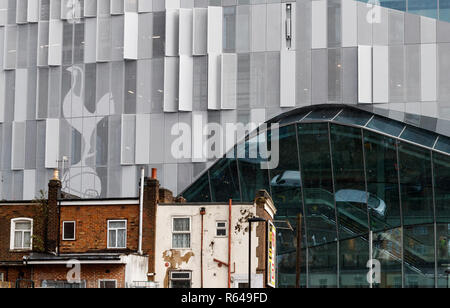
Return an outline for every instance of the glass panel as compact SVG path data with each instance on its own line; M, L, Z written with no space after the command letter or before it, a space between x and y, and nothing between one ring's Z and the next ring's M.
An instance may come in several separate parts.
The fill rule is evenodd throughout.
M186 248L190 248L190 234L173 234L173 241L172 245L174 249Z
M272 193L272 197L277 207L277 211L282 211L288 209L293 209L294 217L301 211L302 205L301 182L301 178L299 168L298 154L296 133L294 125L279 128L278 140L279 144L279 165L274 169L270 170L270 184ZM272 143L274 142L271 132L269 132L269 137Z
M261 153L266 153L267 151L266 133L262 133L255 137L249 139L243 144L238 145L237 150L239 169L239 173L242 192L242 201L247 202L253 202L257 191L264 189L270 193L268 175L268 170L261 168L266 165L265 160L262 158Z
M67 239L71 239L75 238L74 230L75 226L75 224L71 222L71 223L66 222L65 224L64 222L64 238Z
M116 248L117 247L116 243L117 245L116 238L116 231L114 230L110 230L109 233L109 244L108 246L112 248Z
M366 166L366 172L367 186L369 194L369 209L371 229L375 231L379 231L401 226L399 195L398 170L396 146L395 140L372 132L364 131L364 143Z
M401 228L390 230L383 232L375 233L373 237L373 258L379 261L381 265L381 284L374 284L374 287L387 288L401 288L402 286L402 234Z
M433 147L435 143L437 136L437 135L427 132L421 129L409 126L408 125L404 132L400 137L406 140L429 147Z
M24 240L23 247L24 248L31 248L31 232L25 232L23 233L24 237L23 242Z
M420 15L432 18L437 18L438 15L437 10L438 5L437 2L439 0L408 0L408 12L411 13Z
M391 8L397 10L406 11L406 0L380 0L380 5L384 7ZM368 2L369 1L365 0L364 2Z
M23 247L22 244L22 232L20 231L15 231L14 240L14 248L19 248L19 249Z
M404 222L405 225L425 223L432 223L434 219L433 202L432 185L431 158L430 151L404 143L399 143L400 174L402 203Z
M109 228L115 228L113 229L122 228L126 228L126 222L122 221L117 221L119 222L109 222Z
M438 280L438 288L450 288L450 224L437 224L437 262L438 270L437 274Z
M178 232L186 231L190 231L190 219L188 218L174 218L173 223L173 231Z
M339 250L340 254L340 288L366 288L370 287L367 277L368 270L366 266L369 259L369 250L368 239L363 237L359 237L340 242Z
M211 202L211 198L210 187L208 172L205 172L201 178L200 178L182 194L185 199L189 202Z
M405 274L405 287L412 288L431 288L435 286L435 257L434 234L434 225L429 225L427 226L412 226L404 228L404 252Z
M31 223L29 222L16 222L15 225L15 230L31 230Z
M210 176L212 195L212 202L227 202L230 198L236 201L240 201L240 194L239 181L237 173L237 166L236 159L232 158L223 158L210 169Z
M436 153L433 153L434 173L434 184L436 211L436 221L439 223L450 223L450 208L449 204L450 196L450 157Z
M398 137L403 130L405 126L404 124L383 118L381 117L376 116L368 123L367 128L373 129L392 136Z
M363 111L356 110L350 109L344 109L334 121L346 124L352 124L356 125L365 126L370 119L371 119L372 115Z
M338 113L338 112L342 110L342 108L333 108L328 107L324 108L320 108L313 111L302 121L319 120L320 120L324 121L333 119Z
M309 248L309 288L337 288L337 243L329 243L329 244L317 247Z
M298 126L300 150L300 157L302 174L304 189L303 188L306 216L306 222L308 229L308 246L314 246L323 244L337 240L336 229L336 223L335 202L333 194L333 188L331 166L328 131L328 124L303 124ZM336 251L332 254L336 259Z
M118 230L117 233L117 244L118 248L125 248L126 246L126 231L124 230Z
M331 125L331 140L335 185L335 196L338 212L339 232L340 230L339 238L341 239L354 237L368 232L368 222L367 203L369 198L366 191L365 184L365 180L363 150L361 129L336 125Z
M445 152L450 153L450 138L445 137L441 136L439 136L439 139L436 145L435 149L441 151Z

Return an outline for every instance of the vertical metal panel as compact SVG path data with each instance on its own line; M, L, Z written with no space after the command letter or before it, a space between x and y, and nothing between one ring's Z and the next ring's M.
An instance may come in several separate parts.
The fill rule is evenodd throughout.
M210 53L208 56L208 109L212 110L216 110L220 109L221 103L221 54L214 54Z
M192 9L180 9L179 14L179 54L182 55L189 56L193 55L193 13Z
M221 109L236 109L237 101L237 54L223 54L221 58L221 95Z
M193 85L194 63L194 58L190 56L185 55L181 55L180 58L179 87L179 111L192 111L193 107L193 91L194 83Z
M12 131L12 152L11 159L12 170L23 170L25 167L25 122L13 122Z
M353 0L342 0L342 47L352 47L357 46L357 28L358 30L357 23L357 2Z
M27 114L27 109L28 91L27 93L28 85L28 69L17 69L15 75L16 79L15 84L15 93L14 116L14 120L21 122L26 120Z
M135 164L141 165L150 164L150 132L151 128L150 123L150 114L143 114L139 115L136 115L136 131L135 154Z
M422 101L436 101L437 95L437 49L436 44L421 44L422 51L421 64L422 86Z
M296 51L282 51L280 54L280 107L295 107L296 99L296 62Z
M166 52L166 56L178 56L179 52L179 10L175 9L171 9L166 11Z
M46 126L45 149L45 168L49 169L53 169L58 167L59 153L59 131L60 123L59 119L46 119Z
M311 2L312 10L312 49L319 48L327 48L327 0L319 0Z
M179 58L175 57L165 57L164 80L164 112L178 112L179 85Z
M256 52L261 52L266 50L266 26L267 12L267 8L265 4L259 5L253 5L251 11L251 21L252 25L251 36L251 51Z
M193 47L193 55L207 55L207 47L208 25L208 9L204 8L193 8L193 33L192 37L193 41L192 43Z
M373 49L373 103L387 103L389 100L389 61L388 46L374 46Z
M138 33L139 17L137 13L125 12L124 27L124 58L129 59L138 60Z
M217 54L222 53L223 43L222 39L223 35L223 7L216 7L208 6L208 38L207 42L208 46L208 54L215 53Z
M359 96L358 101L361 103L372 103L372 46L358 46L358 90Z

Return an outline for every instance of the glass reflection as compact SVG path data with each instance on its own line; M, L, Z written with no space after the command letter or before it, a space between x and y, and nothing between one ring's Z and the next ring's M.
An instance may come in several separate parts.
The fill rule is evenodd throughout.
M240 195L239 182L237 172L237 166L235 158L223 158L211 168L209 172L210 176L212 202L227 202L230 198L236 201L240 201Z
M433 153L434 175L434 186L436 209L436 218L438 223L450 223L450 208L449 204L450 196L450 157L442 155L443 154Z
M364 146L366 165L367 188L369 193L369 210L371 229L374 231L380 231L391 228L401 226L399 193L398 172L396 145L395 140L369 131L364 131Z
M437 224L437 248L437 272L438 288L450 288L450 224Z
M431 151L404 143L399 143L400 174L402 203L404 225L428 223L432 223L434 219L431 163Z
M382 232L374 233L373 240L373 258L379 261L381 265L381 284L375 284L374 287L379 288L402 288L402 228L398 228Z
M211 202L210 184L208 172L206 172L196 181L195 185L190 186L186 191L182 194L184 198L190 202Z
M405 288L433 288L435 285L435 260L434 229L434 225L428 225L424 226L409 226L404 228L404 253L405 275Z
M266 132L258 135L237 146L237 154L242 196L242 201L247 202L253 202L256 192L262 189L264 189L270 193L268 170L261 168L261 164L265 164L265 160L261 157L261 153L267 153Z
M335 196L337 209L339 229L339 238L342 239L355 237L357 235L368 233L368 223L367 204L370 198L374 210L384 213L383 204L373 196L369 197L366 192L362 139L361 129L336 125L331 125L331 138L332 160L334 169L335 191Z
M340 288L367 288L370 286L367 278L368 269L366 265L369 260L369 248L368 237L360 237L349 239L340 242L339 250L340 254L340 266L339 270L340 278Z

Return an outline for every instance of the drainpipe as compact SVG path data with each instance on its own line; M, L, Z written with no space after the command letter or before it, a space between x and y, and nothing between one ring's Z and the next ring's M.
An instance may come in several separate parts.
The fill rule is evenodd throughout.
M143 212L144 192L145 171L144 167L143 166L141 169L141 175L140 200L139 219L139 243L138 254L143 255L142 243L143 233Z
M206 214L206 210L203 206L200 210L201 220L201 252L200 256L201 266L201 288L203 288L204 275L203 270L203 251L204 233L204 215Z
M229 212L228 231L228 288L231 288L231 233L232 215L232 199L230 199L229 202Z

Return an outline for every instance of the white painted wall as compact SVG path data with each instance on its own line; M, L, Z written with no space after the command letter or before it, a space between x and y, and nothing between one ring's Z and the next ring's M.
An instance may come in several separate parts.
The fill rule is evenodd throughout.
M158 210L156 229L156 246L155 251L156 261L156 281L160 283L160 287L164 287L164 281L168 271L164 257L166 255L172 256L172 217L191 216L191 249L179 250L182 257L190 252L194 254L187 263L178 264L177 270L183 270L192 271L192 288L199 288L201 284L200 258L201 252L201 217L200 213L201 205L159 205ZM213 260L216 259L228 263L228 238L216 237L216 221L228 221L228 212L229 208L227 204L221 205L207 205L204 220L204 249L203 253L204 277L204 287L213 288L226 288L228 271L226 266L219 267L218 263ZM256 207L252 205L233 205L232 212L232 248L231 253L232 275L232 287L238 282L247 282L248 268L248 237L246 217L249 212L255 215ZM252 233L252 272L256 274L257 261L256 254L256 248L259 244L256 235L256 228L257 224L253 224ZM263 275L256 276L252 280L252 287L263 287Z
M130 285L134 282L143 282L148 280L147 274L148 272L148 257L144 256L136 255L129 255L121 257L126 262L125 273L125 281L126 285Z

